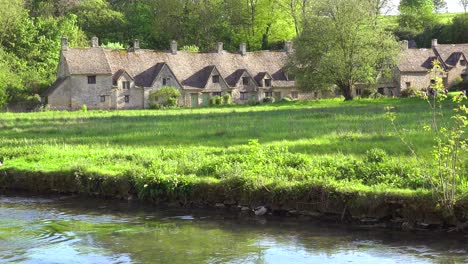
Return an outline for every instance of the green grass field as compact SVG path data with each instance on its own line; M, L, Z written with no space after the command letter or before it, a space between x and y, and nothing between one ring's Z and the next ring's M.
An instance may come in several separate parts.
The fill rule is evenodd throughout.
M267 186L269 190L295 187L310 184L331 186L336 189L369 192L392 192L402 194L427 194L428 183L421 177L417 161L410 154L408 147L403 144L391 123L385 116L387 106L393 106L397 116L398 127L423 157L429 158L433 143L431 135L420 128L431 123L427 104L419 99L385 99L363 99L346 102L336 99L302 102L279 103L255 106L230 106L215 108L158 110L65 112L56 111L32 113L3 113L0 117L0 157L4 157L3 171L22 173L86 175L90 177L131 177L135 182L141 195L158 195L154 193L145 193L149 186L172 188L179 186L189 186L194 183L218 183L226 186L242 184L246 188L258 189ZM377 162L372 161L373 156L366 153L375 147L388 153Z

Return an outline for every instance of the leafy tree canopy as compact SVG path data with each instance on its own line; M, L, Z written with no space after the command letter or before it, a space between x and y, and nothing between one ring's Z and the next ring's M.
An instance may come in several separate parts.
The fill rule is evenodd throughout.
M315 8L319 11L317 15L309 15L306 19L302 33L296 40L296 51L290 63L291 69L297 78L297 83L304 89L322 89L333 86L338 87L347 100L353 99L352 88L359 83L365 83L370 84L375 83L377 78L382 71L392 65L398 51L398 45L394 37L389 33L384 31L378 23L373 7L369 5L367 0L318 0Z

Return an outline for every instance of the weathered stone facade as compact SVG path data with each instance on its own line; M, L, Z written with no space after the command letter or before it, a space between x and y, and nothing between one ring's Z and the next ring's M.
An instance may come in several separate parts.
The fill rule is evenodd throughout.
M318 93L312 92L308 93L302 92L295 88L295 81L288 78L284 68L288 55L292 50L291 42L287 42L284 51L269 51L247 52L246 45L242 44L238 53L231 53L224 51L222 43L218 43L215 51L207 53L192 53L177 50L177 44L174 40L170 46L170 50L165 52L139 49L139 41L135 41L133 48L129 50L113 50L100 47L97 38L92 38L92 48L68 48L66 39L62 39L62 47L57 75L57 80L47 91L42 94L43 100L53 109L80 109L84 104L90 109L142 109L150 107L150 95L162 87L169 86L178 88L182 95L179 99L179 106L198 107L208 105L210 97L230 94L235 103L244 103L252 101L261 101L266 97L274 97L279 100L287 95L298 99L310 99L319 97Z
M430 73L433 61L438 61L447 74L439 77L442 77L447 88L448 88L456 84L455 80L460 77L468 81L467 74L468 72L466 56L468 56L468 44L438 44L437 39L432 39L432 47L429 49L412 49L408 48L407 43L404 42L404 48L399 66L395 76L399 89L403 89L411 87L419 89L426 89L429 87L434 76Z

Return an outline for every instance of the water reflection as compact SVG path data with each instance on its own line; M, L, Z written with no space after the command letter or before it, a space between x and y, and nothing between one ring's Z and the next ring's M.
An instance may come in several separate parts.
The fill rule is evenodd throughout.
M0 196L0 262L17 263L361 263L468 263L467 238L458 235L443 238L447 235L419 234L409 234L384 230L359 230L302 221L289 221L252 218L239 218L233 215L201 210L185 211L170 209L158 209L141 205L88 199L22 198Z

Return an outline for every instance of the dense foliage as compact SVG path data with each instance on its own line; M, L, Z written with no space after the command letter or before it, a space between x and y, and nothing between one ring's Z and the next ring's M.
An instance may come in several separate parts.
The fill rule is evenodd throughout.
M134 39L139 39L142 48L167 49L171 40L176 39L185 50L196 51L206 51L214 49L215 42L222 41L226 50L236 51L240 43L245 42L250 50L282 48L284 41L293 39L306 28L306 18L319 12L314 6L319 0L207 0L203 1L169 0L142 0L138 1L122 0L0 0L0 107L4 108L7 102L13 103L25 101L29 97L43 91L54 81L57 67L61 36L68 37L70 46L86 46L90 37L97 35L104 46L112 48L128 48ZM444 1L436 0L403 0L400 8L402 15L395 27L382 23L399 38L416 40L419 46L429 46L431 38L439 38L441 43L454 43L467 42L468 28L466 14L459 14L455 17L443 21L431 11L435 8L439 8ZM389 0L369 0L372 15L387 12L389 5ZM421 3L425 3L425 8L420 8Z
M305 26L303 31L296 40L296 50L291 62L291 68L297 77L300 86L311 89L323 89L328 86L333 85L339 88L347 101L353 98L352 89L358 83L374 84L383 69L393 67L399 48L394 37L383 29L378 22L378 15L370 15L373 11L373 7L369 5L367 0L317 0L314 6L319 14L307 16Z

